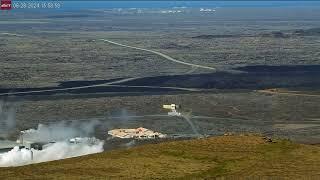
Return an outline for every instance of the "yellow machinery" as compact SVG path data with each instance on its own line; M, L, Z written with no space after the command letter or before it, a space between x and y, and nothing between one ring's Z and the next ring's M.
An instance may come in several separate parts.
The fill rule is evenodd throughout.
M180 106L175 104L172 104L168 105L163 105L164 110L165 109L168 109L172 111L168 112L168 115L171 116L181 116L181 113L176 111L178 110L177 109L181 108L180 107Z

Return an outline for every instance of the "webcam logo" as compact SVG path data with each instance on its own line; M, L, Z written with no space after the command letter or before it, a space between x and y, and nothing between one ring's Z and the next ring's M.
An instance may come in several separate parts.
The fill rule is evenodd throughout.
M11 2L12 4L11 0L1 0L1 10L10 10L12 7Z

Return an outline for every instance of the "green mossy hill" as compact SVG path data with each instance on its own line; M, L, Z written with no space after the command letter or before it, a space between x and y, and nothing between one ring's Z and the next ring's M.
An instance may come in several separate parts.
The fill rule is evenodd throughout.
M117 179L209 179L216 177L234 178L245 177L259 179L270 178L297 179L310 178L316 179L320 178L320 146L296 144L286 140L272 140L257 136L224 136L193 140L178 141L145 145L124 150L118 150L80 157L63 160L30 165L21 167L7 168L0 168L0 175L1 179L10 178L41 179L55 178L56 179L108 179L112 178Z

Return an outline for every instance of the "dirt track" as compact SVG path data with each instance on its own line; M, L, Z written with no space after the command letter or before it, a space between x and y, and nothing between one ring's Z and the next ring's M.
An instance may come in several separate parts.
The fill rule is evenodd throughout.
M202 65L195 64L189 63L175 59L169 56L159 52L152 50L136 47L122 44L108 40L104 39L99 39L101 40L108 43L116 45L133 49L149 52L153 53L173 62L186 65L193 67L207 69L212 70L216 70L216 68Z
M317 94L307 94L300 91L284 91L286 92L276 91L271 89L268 89L264 90L259 90L256 92L271 94L289 95L290 96L300 96L315 97L320 97L320 93L319 95Z

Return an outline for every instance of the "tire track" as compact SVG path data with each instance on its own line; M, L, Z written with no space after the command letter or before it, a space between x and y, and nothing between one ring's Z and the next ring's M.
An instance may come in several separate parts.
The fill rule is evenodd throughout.
M112 41L104 39L100 39L101 41L108 42L108 43L124 47L139 50L149 52L160 56L170 61L181 64L189 66L194 67L205 69L214 70L215 72L216 68L202 65L201 65L190 63L189 63L175 59L169 56L159 52L152 50L136 47L122 44Z
M138 88L147 88L166 89L178 90L196 92L202 90L197 89L187 88L171 87L153 86L136 86L118 85L112 85L115 84L120 83L132 80L133 78L129 78L127 79L121 80L102 84L92 85L76 87L65 88L61 88L44 90L25 91L21 92L15 92L1 93L0 96L19 95L27 95L33 93L34 93L55 92L73 90L76 90L88 88L101 87L119 87Z
M320 95L314 94L307 94L300 92L302 93L298 93L301 91L287 91L283 92L279 91L265 90L258 90L257 92L269 94L277 94L281 95L296 96L314 97L320 97Z

